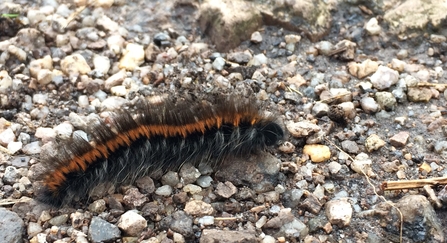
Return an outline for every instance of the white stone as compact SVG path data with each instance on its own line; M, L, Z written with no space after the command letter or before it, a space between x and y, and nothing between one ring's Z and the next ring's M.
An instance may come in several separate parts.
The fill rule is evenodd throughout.
M15 154L17 152L21 149L22 149L23 143L21 142L10 142L7 146L8 151L12 154Z
M11 77L9 76L7 71L6 70L2 70L1 72L0 70L0 92L5 91L9 88L11 87L13 82Z
M116 96L120 96L124 97L127 93L126 87L123 85L119 85L117 86L111 87L110 91L111 91L112 94Z
M399 74L398 72L392 69L385 66L379 66L378 70L370 77L372 85L379 90L383 90L388 88L390 87L398 82Z
M185 185L183 189L184 192L188 192L192 194L196 194L202 191L202 188L199 186L192 184L187 184L189 185Z
M121 216L117 223L117 226L128 235L131 236L140 236L140 235L146 227L147 223L146 219L134 211L128 211L122 215Z
M123 55L119 62L119 68L121 69L125 69L129 71L132 71L138 67L144 62L144 47L141 45L133 43L130 43L126 45L126 49L123 51Z
M263 64L267 64L268 63L268 59L263 53L255 55L248 63L247 66L259 66Z
M334 224L339 226L340 227L344 227L349 226L352 216L353 210L351 205L346 198L341 198L343 199L332 200L326 203L326 208L325 212L328 219L331 224Z
M167 185L163 185L165 186L162 186L156 189L155 194L162 196L169 196L171 195L173 190L171 186Z
M204 216L198 219L199 224L205 226L209 225L213 225L214 223L214 217L212 216Z
M91 71L90 67L83 56L79 54L74 54L66 57L61 61L61 68L63 72L71 77L75 77L80 75L82 74L86 74Z
M7 129L0 133L0 145L6 146L10 143L14 141L16 138L14 133L12 129L11 128L7 128Z
M376 18L372 18L365 24L365 28L369 35L379 35L381 32L381 28Z
M259 31L256 31L252 33L251 37L250 41L251 39L251 42L255 43L259 43L262 42L263 39L262 36Z
M67 139L72 135L73 131L73 127L70 123L66 123L66 122L58 125L53 129L56 134L57 137L63 139Z
M93 61L94 67L95 70L100 72L103 74L107 74L111 66L109 58L106 56L96 55L96 53L93 57Z

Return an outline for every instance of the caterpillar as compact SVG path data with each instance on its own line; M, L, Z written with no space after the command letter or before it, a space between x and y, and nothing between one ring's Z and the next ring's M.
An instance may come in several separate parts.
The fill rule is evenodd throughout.
M56 153L42 158L41 162L44 168L41 178L42 186L37 193L37 200L43 203L59 207L72 203L76 199L85 199L90 191L99 183L110 182L116 185L131 183L140 177L146 175L150 175L156 171L166 172L180 168L186 161L197 165L202 162L210 163L211 166L217 166L225 160L232 156L246 156L255 152L276 144L284 135L282 127L273 115L267 115L259 110L257 103L252 99L243 98L236 96L216 97L214 104L207 102L195 102L191 100L176 101L169 99L158 104L150 104L144 101L137 113L133 115L128 111L121 111L112 116L111 121L108 125L103 121L91 125L89 130L90 142L78 136L74 136L67 140L60 142Z

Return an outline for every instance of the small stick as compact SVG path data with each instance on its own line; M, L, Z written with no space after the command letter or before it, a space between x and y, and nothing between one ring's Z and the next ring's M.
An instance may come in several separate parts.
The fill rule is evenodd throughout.
M425 186L425 185L429 185L433 186L434 185L438 185L447 184L447 177L437 177L439 178L423 179L414 180L396 181L387 181L383 182L381 186L382 190L397 190L406 189L421 188Z

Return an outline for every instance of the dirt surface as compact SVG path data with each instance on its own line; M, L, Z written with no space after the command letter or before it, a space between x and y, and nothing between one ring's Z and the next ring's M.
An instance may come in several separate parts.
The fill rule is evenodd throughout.
M364 2L360 1L177 1L98 1L94 4L57 0L32 3L26 1L0 3L0 13L17 13L18 17L0 17L0 168L1 204L6 210L0 210L0 237L11 242L422 242L444 242L447 223L444 203L447 199L443 184L425 188L384 191L382 186L385 181L426 179L447 176L444 160L447 155L445 92L446 83L446 41L443 17L435 10L447 8L443 2L405 1ZM135 110L140 99L168 96L178 97L202 97L215 93L234 94L256 98L265 111L275 113L287 133L280 144L248 159L235 160L220 168L194 167L188 164L177 171L142 178L131 185L108 188L100 186L90 193L90 199L57 210L35 201L41 155L51 149L53 143L86 127L89 119L97 117L107 120L108 112L123 109ZM415 16L397 25L399 10ZM409 2L413 4L420 12L407 10ZM404 221L400 237L401 218L397 206ZM13 230L5 226L6 218ZM426 22L421 16L432 16Z

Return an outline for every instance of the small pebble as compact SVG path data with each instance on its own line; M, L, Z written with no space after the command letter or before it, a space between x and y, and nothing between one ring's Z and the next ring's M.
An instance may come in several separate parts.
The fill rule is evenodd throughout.
M370 78L371 82L375 88L379 90L383 90L388 88L397 83L398 81L399 76L398 72L385 66L379 66L377 70Z
M349 226L351 219L353 211L352 207L347 198L343 199L341 199L333 200L327 202L325 207L326 209L326 215L328 219L331 224L337 225L340 227L344 227Z
M371 152L379 149L384 146L385 146L386 142L380 138L377 134L372 134L367 138L365 142L365 146L368 152Z
M407 142L410 135L409 132L403 131L396 134L390 138L390 144L396 147L401 147L405 146Z
M155 194L162 196L169 196L171 195L173 190L171 186L169 185L166 185L162 186L156 189Z
M262 42L263 39L261 34L259 33L261 32L256 31L252 33L251 38L250 37L251 42L256 43L256 44Z
M117 223L117 225L126 235L133 236L140 236L140 235L147 226L147 222L146 219L139 214L132 210L128 211L122 215L121 216Z
M207 215L211 216L212 215L214 211L213 207L209 204L199 200L193 200L186 203L184 210L187 214L189 214L193 216Z
M313 144L309 145L305 145L303 149L303 154L305 154L309 155L312 161L316 163L323 162L329 159L331 155L329 147L325 145L316 144Z

